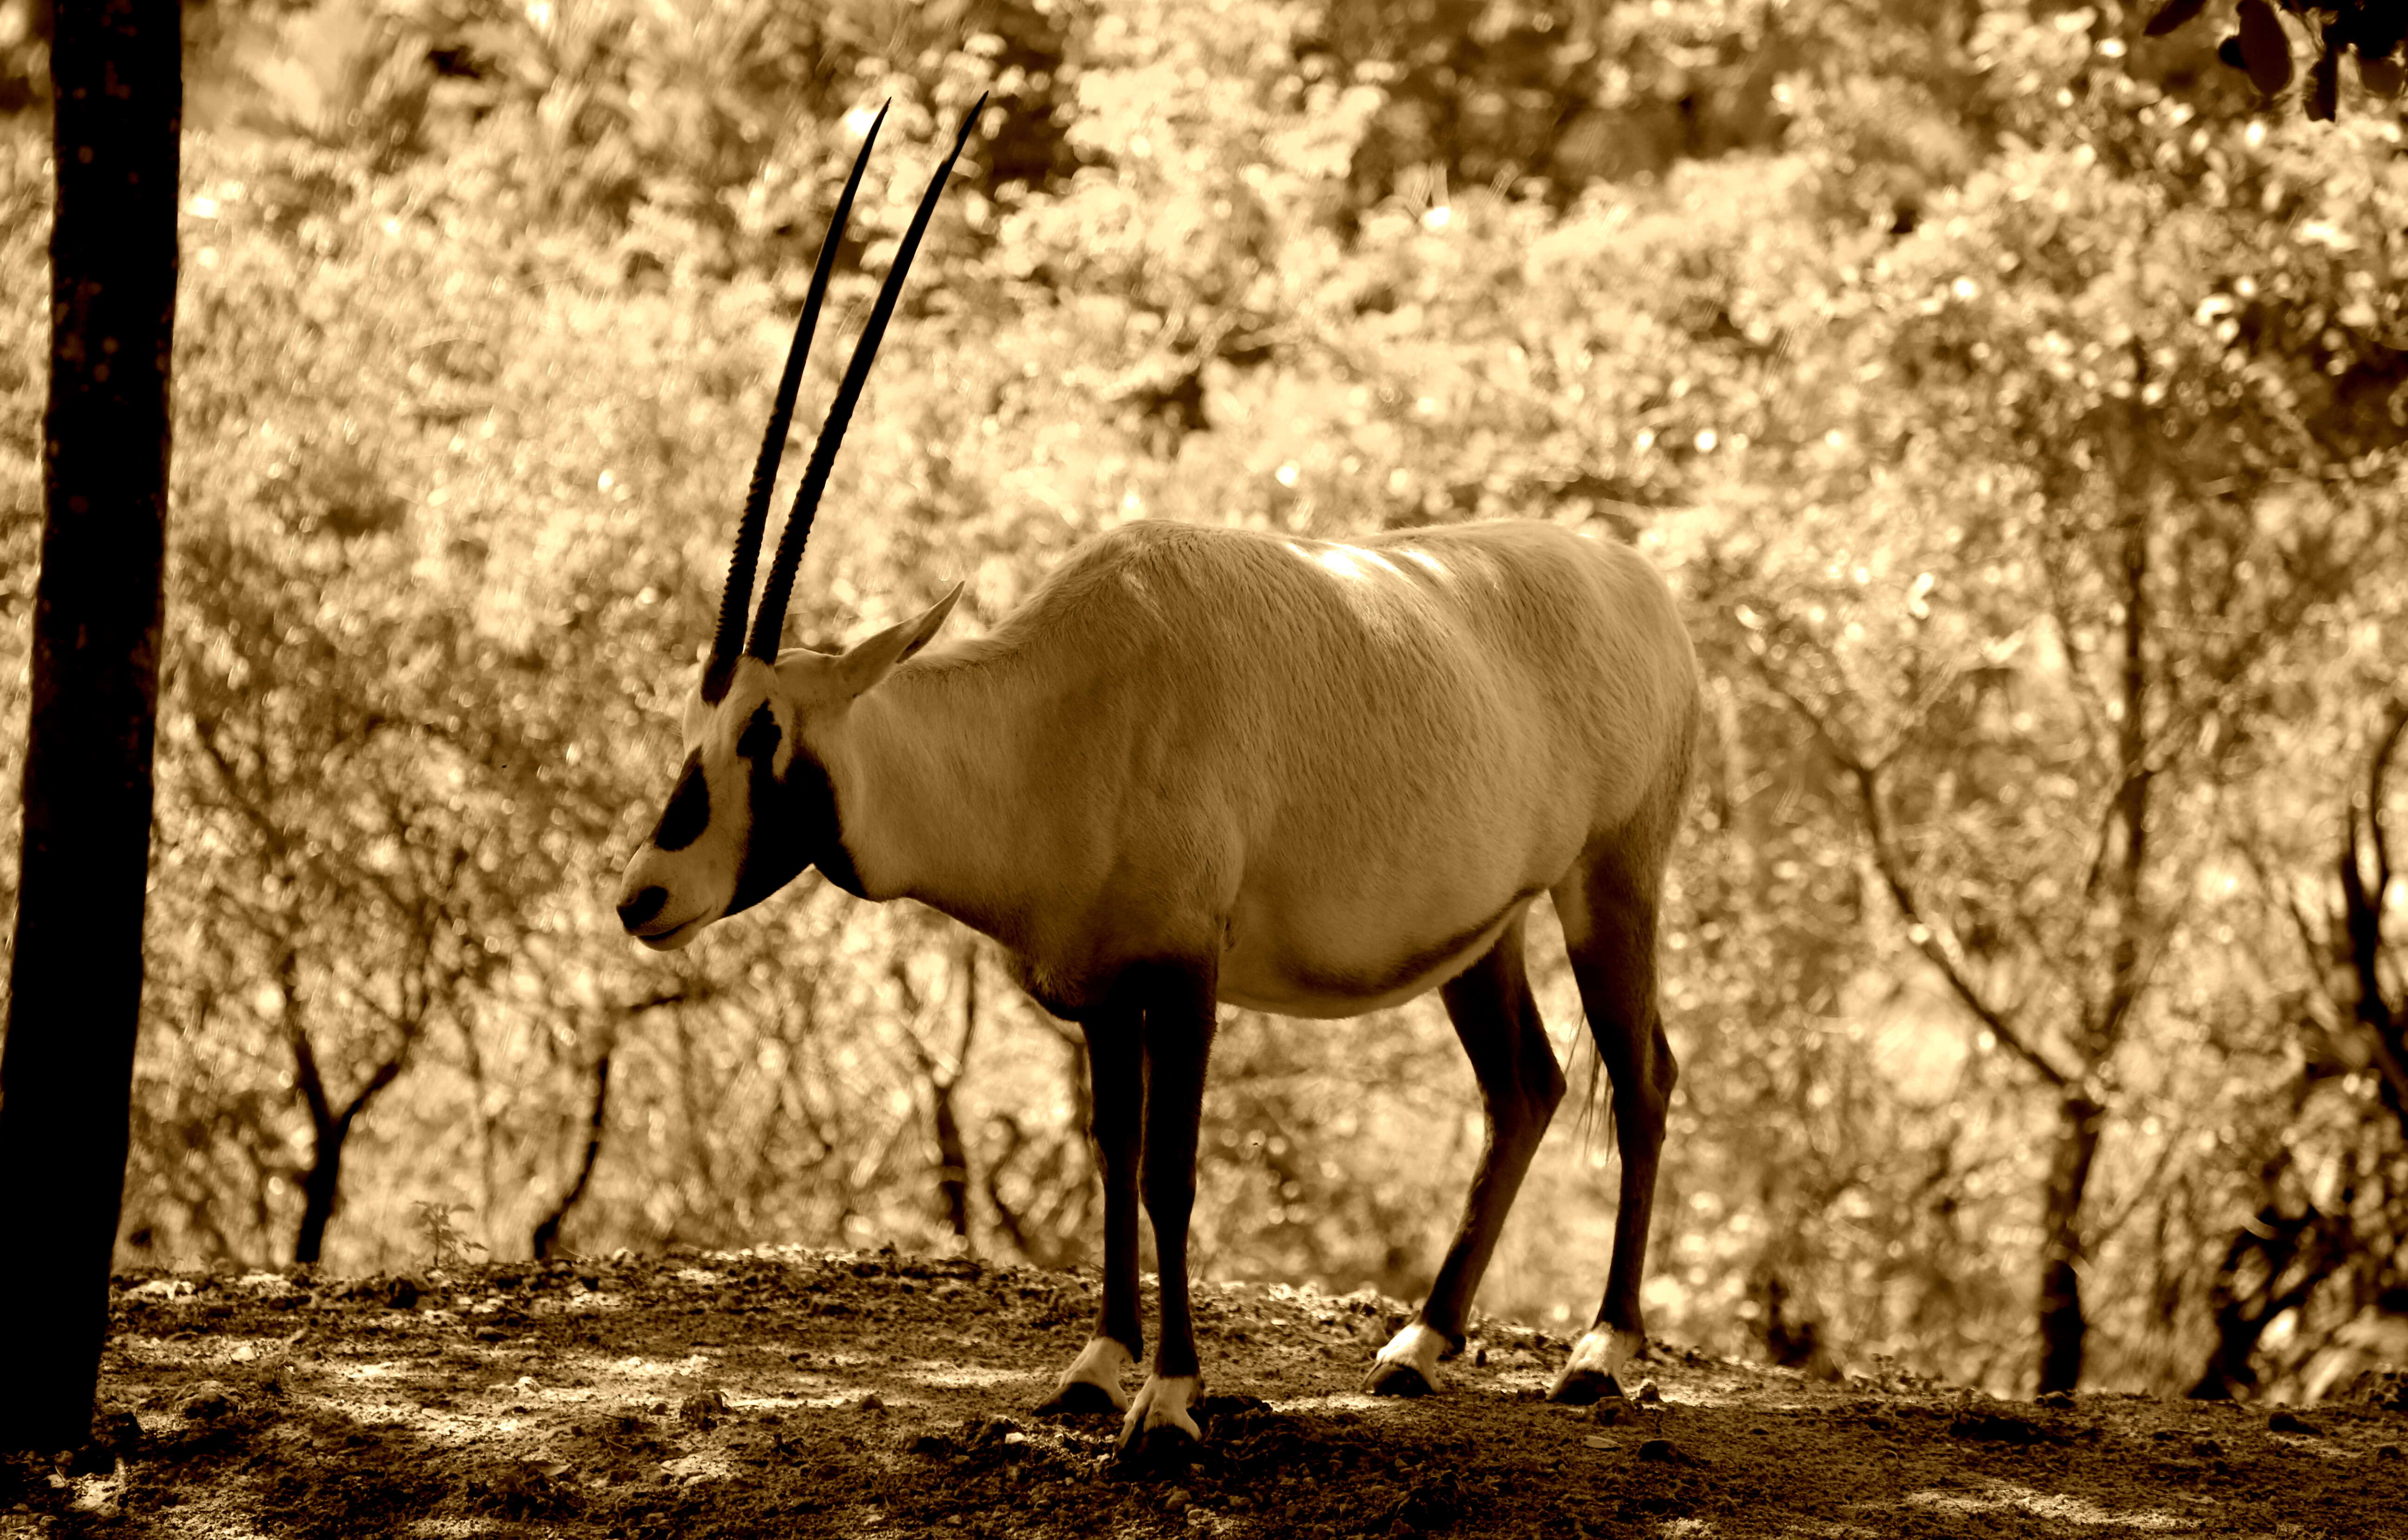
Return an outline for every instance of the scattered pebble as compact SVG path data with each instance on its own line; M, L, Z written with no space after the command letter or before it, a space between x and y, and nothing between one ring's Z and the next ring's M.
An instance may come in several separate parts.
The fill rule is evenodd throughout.
M130 1411L116 1410L100 1413L94 1419L92 1432L93 1441L118 1454L130 1454L141 1447L143 1433L139 1418Z
M2024 1446L2046 1441L2049 1436L2042 1429L2023 1418L2007 1414L1969 1409L1957 1417L1949 1427L1949 1433L1956 1438Z
M878 1393L872 1392L865 1395L858 1404L858 1410L865 1412L879 1412L886 1409L886 1404Z
M206 1382L184 1400L179 1408L181 1415L189 1420L196 1422L213 1421L234 1411L236 1404L233 1399L222 1388L211 1382Z
M2279 1409L2269 1417L2267 1426L2269 1432L2317 1436L2321 1436L2321 1429L2290 1412Z

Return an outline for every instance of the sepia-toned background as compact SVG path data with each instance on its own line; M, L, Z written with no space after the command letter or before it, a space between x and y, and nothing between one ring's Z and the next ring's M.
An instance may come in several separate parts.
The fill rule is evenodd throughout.
M984 90L993 103L929 237L817 525L793 609L799 640L857 637L968 581L953 634L991 627L1078 540L1138 516L1344 533L1468 517L1535 516L1637 540L1672 576L1707 669L1717 729L1670 895L1665 1010L1682 1066L1646 1303L1659 1336L1820 1368L1878 1363L2028 1393L2050 1353L2091 1388L2313 1389L2367 1359L2408 1306L2408 933L2379 818L2399 809L2408 406L2408 183L2391 75L2342 73L2337 121L2317 122L2215 62L2216 24L2143 39L2138 10L2000 0L221 0L190 7L172 539L148 982L120 1263L405 1269L438 1253L881 1242L1068 1266L1098 1239L1078 1040L1011 989L991 947L925 911L859 904L815 876L674 957L639 952L610 915L617 870L657 810L776 368L837 188L876 104L893 98L800 416L812 423L947 127ZM1197 1252L1204 1274L1420 1291L1452 1227L1482 1132L1473 1080L1435 999L1351 1023L1227 1016L1208 1101ZM46 348L49 121L39 0L0 5L0 781L11 897ZM1602 1109L1567 1104L1523 1196L1481 1303L1542 1325L1587 1318L1602 1283L1615 1178ZM1536 924L1533 976L1579 1093L1596 1072L1550 919Z

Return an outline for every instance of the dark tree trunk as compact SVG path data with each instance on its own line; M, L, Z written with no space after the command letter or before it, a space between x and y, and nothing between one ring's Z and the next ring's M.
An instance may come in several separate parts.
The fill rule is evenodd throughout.
M2111 874L2114 928L2105 1000L2098 1015L2086 1019L2077 1037L2084 1070L2069 1079L2058 1105L2058 1125L2043 1196L2039 1313L2040 1352L2038 1393L2071 1392L2078 1387L2084 1365L2088 1323L2081 1294L2083 1209L2107 1113L2085 1087L2110 1058L2145 987L2144 943L2154 923L2143 888L2152 852L2148 836L2153 775L2148 736L2151 684L2149 644L2154 613L2150 572L2147 432L2137 414L2121 524L2122 645L2116 768L2121 774L2114 807L2122 844ZM2146 360L2135 362L2146 379Z
M2083 1368L2087 1325L2080 1290L2080 1270L2085 1259L2081 1232L2082 1210L2103 1125L2104 1109L2086 1096L2071 1094L2060 1103L2060 1124L2044 1195L2040 1303L2041 1348L2039 1393L2075 1389Z
M2395 991L2400 973L2386 964L2389 950L2383 926L2393 877L2384 799L2395 754L2408 732L2408 699L2395 698L2369 761L2363 791L2347 800L2338 869L2344 906L2334 928L2336 949L2353 982L2347 1005L2362 1032L2361 1041L2375 1072L2377 1093L2404 1137L2408 1139L2408 1021L2385 987L2387 975Z
M2265 1331L2283 1315L2304 1306L2319 1288L2346 1266L2356 1246L2346 1215L2331 1216L2309 1204L2301 1214L2288 1216L2271 1195L2255 1216L2236 1231L2216 1271L2209 1296L2217 1340L2200 1378L2186 1392L2191 1399L2229 1400L2253 1392L2260 1382L2253 1359ZM2266 1172L2261 1184L2272 1193L2287 1157Z
M595 1067L595 1091L590 1111L587 1138L580 1169L573 1184L532 1233L531 1255L538 1261L551 1259L566 1217L586 1191L603 1143L610 1073L611 1056L607 1050L598 1057Z
M324 1238L339 1196L343 1141L341 1134L322 1129L318 1130L316 1158L302 1181L305 1204L294 1249L295 1263L313 1266L322 1259Z
M108 1282L123 1184L131 1075L141 987L141 937L150 838L166 502L180 97L179 0L89 0L59 13L51 54L57 194L51 244L53 335L44 452L46 522L34 619L21 874L7 1040L0 1062L0 1228L25 1255L0 1272L0 1446L55 1450L85 1440L107 1318Z
M313 1265L321 1261L325 1233L339 1202L342 1161L349 1135L370 1102L400 1075L412 1037L404 1039L402 1047L378 1066L361 1090L338 1110L331 1103L308 1034L296 1024L293 1029L297 1086L311 1118L313 1134L312 1163L301 1179L305 1203L294 1251L296 1264Z
M954 1235L966 1243L970 1240L970 1171L966 1141L961 1129L955 1094L959 1087L977 1024L978 1007L975 942L965 941L958 959L963 989L961 1045L949 1072L931 1072L934 1134L938 1148L939 1194L948 1225Z

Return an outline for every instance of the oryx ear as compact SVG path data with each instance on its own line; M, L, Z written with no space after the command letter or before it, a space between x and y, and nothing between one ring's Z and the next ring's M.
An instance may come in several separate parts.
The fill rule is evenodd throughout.
M853 646L837 659L842 695L847 698L856 698L880 683L894 667L914 655L932 639L955 605L964 585L958 583L923 614L894 626Z

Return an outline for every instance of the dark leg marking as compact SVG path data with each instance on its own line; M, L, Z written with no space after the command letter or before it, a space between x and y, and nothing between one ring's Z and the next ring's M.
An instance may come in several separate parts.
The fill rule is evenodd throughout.
M1579 1404L1616 1392L1613 1370L1645 1341L1640 1297L1666 1113L1678 1071L1663 1029L1656 990L1656 941L1662 855L1653 848L1640 853L1600 847L1592 851L1589 864L1556 891L1556 901L1589 1027L1611 1079L1617 1149L1622 1170L1611 1270L1598 1317L1551 1392L1553 1400Z
M1095 1339L1039 1410L1045 1415L1123 1411L1125 1403L1096 1380L1079 1376L1102 1342L1117 1344L1132 1363L1142 1354L1144 1341L1139 1316L1138 1200L1143 1087L1143 1016L1140 1009L1098 1011L1083 1024L1088 1051L1093 1135L1105 1202L1104 1279ZM1105 1363L1102 1373L1117 1374L1117 1363Z
M1145 1461L1183 1459L1200 1434L1188 1410L1200 1394L1200 1375L1190 1303L1186 1248L1196 1186L1196 1165L1203 1088L1216 1017L1214 963L1157 965L1145 979L1145 1127L1142 1141L1142 1194L1154 1236L1159 1279L1159 1327L1153 1368L1125 1423L1120 1446L1125 1455Z
M1482 1088L1487 1130L1463 1220L1416 1320L1383 1349L1368 1380L1373 1393L1412 1396L1434 1390L1434 1359L1461 1349L1469 1307L1519 1187L1564 1091L1564 1080L1526 980L1523 919L1517 915L1472 967L1441 987L1441 996Z

